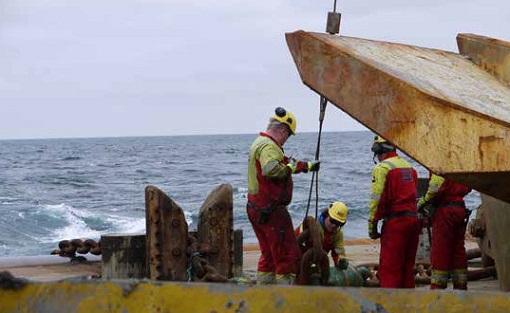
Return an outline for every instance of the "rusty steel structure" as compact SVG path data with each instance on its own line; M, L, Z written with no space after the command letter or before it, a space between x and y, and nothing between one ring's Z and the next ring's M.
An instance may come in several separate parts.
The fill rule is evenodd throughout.
M297 241L302 251L302 256L300 262L300 267L299 274L296 281L298 285L328 285L330 272L329 271L329 259L327 254L324 250L322 244L323 240L323 236L320 230L320 223L310 216L307 216L303 222L303 232L298 236Z
M183 281L187 280L187 276L186 272L188 264L188 259L186 255L188 228L182 208L157 187L151 186L147 186L145 190L146 216L146 249L147 267L149 278L159 280L164 280Z
M208 244L211 248L210 253L204 257L208 262L212 266L222 275L229 278L233 276L233 192L231 184L221 184L210 192L200 209L199 214L199 220L197 229L198 241L203 244Z
M483 48L468 54L481 39L477 36L462 34L458 38L462 52L483 63L486 68L499 75L501 79L478 66L467 57L456 53L407 45L325 34L298 31L286 34L287 42L302 80L305 84L364 125L395 144L398 148L429 169L436 173L468 185L479 191L505 201L510 201L510 188L507 183L510 173L510 89L504 81L508 79L508 65L510 57L510 43L498 40L488 41L499 52L493 62L483 61Z
M233 276L234 262L233 198L233 190L230 184L222 184L212 190L200 208L198 220L198 227L196 232L188 232L188 227L183 210L177 203L157 187L151 186L146 186L146 254L148 274L149 278L159 280L182 281L224 282Z
M373 131L392 142L401 150L433 172L469 186L483 193L482 207L484 219L479 221L475 230L481 236L480 246L484 254L494 258L501 290L510 290L510 245L508 241L510 217L510 137L510 42L471 34L458 34L457 39L459 54L441 50L341 36L301 31L285 34L288 45L303 83Z

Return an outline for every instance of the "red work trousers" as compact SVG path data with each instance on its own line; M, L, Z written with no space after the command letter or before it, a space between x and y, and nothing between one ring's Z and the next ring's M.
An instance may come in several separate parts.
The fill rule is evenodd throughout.
M415 288L415 281L414 274L416 253L418 245L418 239L420 231L419 220L415 217L408 216L404 217L396 217L385 221L382 229L381 240L380 260L378 274L381 287L386 288Z
M259 224L259 211L257 208L249 207L247 209L248 216L258 240L261 254L258 264L258 272L272 272L276 274L297 274L300 252L294 232L291 218L285 206L283 206L275 209L270 215L267 223Z
M432 270L449 271L467 269L467 260L465 248L465 238L466 226L465 222L466 212L464 207L438 207L434 214L432 222L432 237L431 258Z

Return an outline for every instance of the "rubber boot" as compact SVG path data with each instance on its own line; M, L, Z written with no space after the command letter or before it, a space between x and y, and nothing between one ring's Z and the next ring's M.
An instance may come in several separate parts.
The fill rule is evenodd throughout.
M291 273L287 274L277 274L276 277L276 284L281 285L293 285L295 281L296 277L296 275Z
M462 290L467 290L467 273L466 269L457 269L452 272L453 289L457 289Z
M449 275L449 271L434 270L433 268L432 272L430 289L446 289Z
M260 285L265 285L276 284L275 273L271 272L264 272L258 271L257 274L257 284Z

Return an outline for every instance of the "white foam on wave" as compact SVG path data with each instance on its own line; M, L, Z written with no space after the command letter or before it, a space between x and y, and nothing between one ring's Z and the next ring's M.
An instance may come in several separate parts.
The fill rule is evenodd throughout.
M41 243L50 243L62 240L68 240L76 238L86 238L99 239L102 234L111 233L136 233L145 232L146 228L145 216L141 217L124 216L111 214L98 214L84 210L78 209L66 204L61 204L57 205L41 205L38 209L39 212L65 220L65 225L54 230L47 236L34 238ZM107 224L111 225L108 229L99 231L95 230L88 226L84 219L93 217L103 219ZM191 226L192 218L192 213L186 210L184 213L187 224Z
M39 238L39 241L45 243L58 241L67 239L82 238L100 238L100 232L92 229L86 224L83 218L95 216L89 212L83 211L66 204L60 204L58 205L42 205L39 209L39 211L61 218L63 217L67 223L67 225L56 229L48 236Z
M237 187L235 191L238 193L246 194L248 192L248 188L246 187Z
M145 218L125 217L113 216L109 216L108 221L112 223L115 232L122 233L134 233L145 232L146 227L146 223Z
M139 218L134 217L118 216L112 216L112 215L108 217L108 222L113 223L113 232L126 233L138 233L146 231L146 221L145 217ZM192 213L184 210L185 219L187 224L191 226L192 220Z

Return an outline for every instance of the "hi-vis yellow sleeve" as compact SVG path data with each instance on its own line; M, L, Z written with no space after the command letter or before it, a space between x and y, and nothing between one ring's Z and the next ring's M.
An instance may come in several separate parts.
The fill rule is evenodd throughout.
M372 230L373 224L382 193L384 189L387 173L389 172L389 168L383 163L379 163L379 164L375 166L372 172L371 196L369 205L368 229L370 233Z
M264 145L260 151L259 160L261 167L263 175L267 177L279 179L287 177L290 173L290 169L283 163L284 156L280 148L275 145Z
M425 196L421 197L418 202L418 207L420 207L434 198L438 192L441 186L444 182L446 180L442 177L434 174L433 173L429 181L429 185L426 193Z
M340 229L338 229L333 238L334 248L332 255L335 256L335 255L340 257L341 258L345 258L346 254L345 252L344 241L343 231L340 227Z

